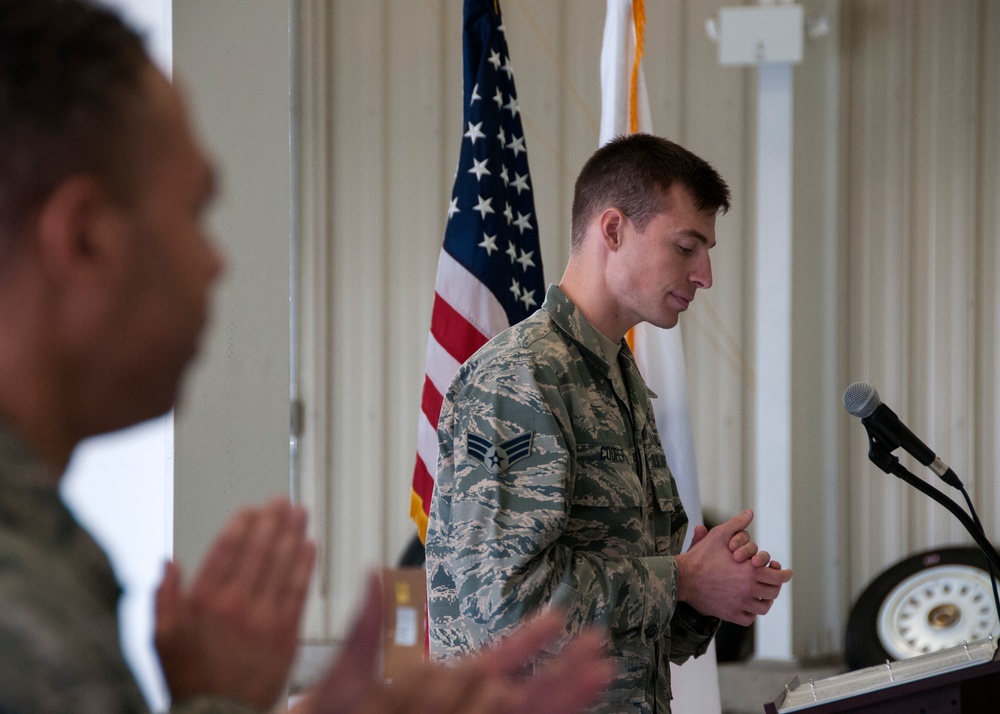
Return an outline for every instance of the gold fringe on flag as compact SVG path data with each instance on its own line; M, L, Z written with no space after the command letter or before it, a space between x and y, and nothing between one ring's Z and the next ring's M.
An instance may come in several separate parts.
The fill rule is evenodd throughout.
M639 114L638 103L638 79L641 60L644 54L644 34L646 22L645 5L644 0L632 0L633 21L635 30L635 54L630 78L629 101L629 133L636 133L638 129ZM626 334L625 338L630 350L635 350L635 337L634 328L630 328Z
M630 79L629 102L629 125L630 133L636 133L638 129L638 79L641 60L644 54L644 34L646 22L645 5L644 0L632 0L633 19L635 30L635 54Z

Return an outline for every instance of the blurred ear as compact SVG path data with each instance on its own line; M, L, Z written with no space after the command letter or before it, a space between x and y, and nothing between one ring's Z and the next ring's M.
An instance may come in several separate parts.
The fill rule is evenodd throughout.
M106 188L95 178L82 175L68 178L53 191L41 207L37 223L38 255L43 271L60 291L101 291L114 287L123 274L125 258L127 254L128 226L123 209L112 200Z

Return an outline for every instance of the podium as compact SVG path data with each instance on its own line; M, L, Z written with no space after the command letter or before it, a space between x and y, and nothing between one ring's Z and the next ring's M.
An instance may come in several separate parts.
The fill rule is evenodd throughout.
M816 681L799 682L797 677L786 684L784 690L775 700L764 705L765 714L784 714L794 712L807 712L811 714L905 714L911 712L915 714L991 714L1000 711L1000 659L995 641L991 638L899 661L891 662Z

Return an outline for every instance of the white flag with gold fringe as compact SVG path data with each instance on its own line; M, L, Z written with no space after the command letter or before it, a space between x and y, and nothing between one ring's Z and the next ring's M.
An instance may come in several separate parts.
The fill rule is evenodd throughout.
M695 526L703 521L698 485L686 377L686 372L680 324L666 331L644 323L633 328L630 341L639 368L647 384L659 396L652 405L668 463L675 478L681 499L690 521L685 549L689 543ZM602 99L600 145L619 135L639 131L652 133L652 122L641 64L645 19L643 1L608 0L601 63ZM670 665L673 696L672 709L677 714L720 714L721 704L714 641L707 653L680 666Z

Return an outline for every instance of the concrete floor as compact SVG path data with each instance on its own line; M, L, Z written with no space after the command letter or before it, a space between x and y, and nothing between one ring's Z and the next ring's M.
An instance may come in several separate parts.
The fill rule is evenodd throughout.
M797 676L800 682L806 682L810 679L820 680L846 671L846 667L840 662L805 666L793 663L757 661L751 660L740 662L724 662L719 664L719 689L722 702L722 714L763 714L765 702L773 701L781 692L787 682ZM293 694L301 692L304 687L314 683L327 668L334 653L332 647L320 645L306 645L301 651L295 668L291 690ZM681 710L673 714L685 714Z
M846 667L840 662L806 665L791 663L747 660L739 663L728 662L719 664L720 695L722 704L722 714L763 714L765 703L774 700L793 677L798 676L800 682L806 682L811 678L817 681L846 671ZM292 694L301 692L303 688L315 682L328 666L334 654L334 648L327 645L305 645L301 649L293 674L291 690ZM686 714L676 710L673 714Z
M751 660L738 663L719 663L720 690L723 714L763 714L764 704L775 700L789 681L796 675L801 683L810 679L819 680L847 671L845 665L839 661L806 666L793 663L758 661ZM673 714L684 714L682 711Z

